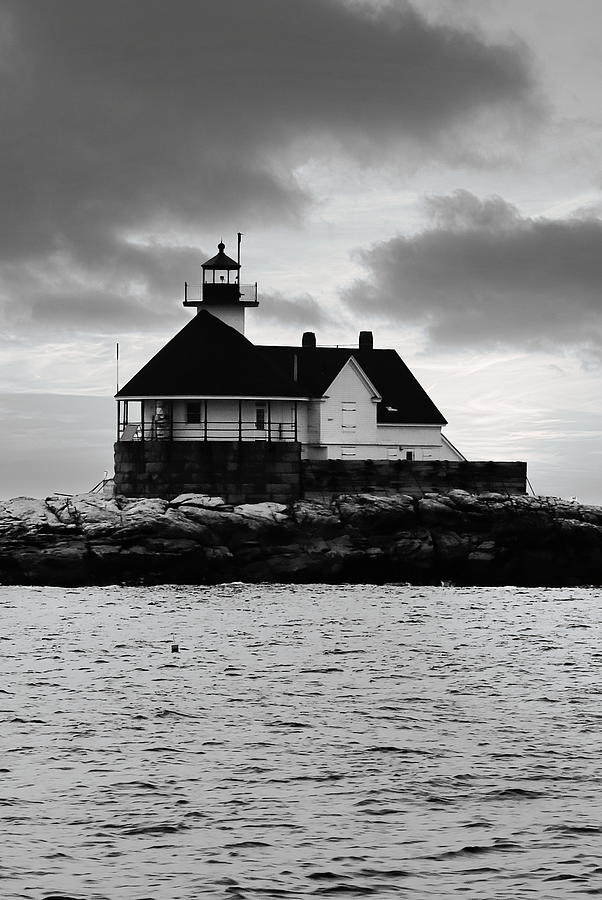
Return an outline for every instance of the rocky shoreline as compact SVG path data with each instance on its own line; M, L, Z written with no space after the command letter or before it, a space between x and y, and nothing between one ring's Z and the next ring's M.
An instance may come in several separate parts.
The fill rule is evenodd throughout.
M323 582L439 584L442 580L461 585L538 585L561 586L602 584L602 508L552 498L488 493L474 495L458 489L447 494L428 494L422 497L343 494L329 501L299 501L289 506L269 502L228 507L220 498L192 494L182 495L169 502L161 499L104 499L94 493L72 497L21 498L0 502L0 584L64 585L69 586L120 583L159 584L163 583L200 584L230 581L302 583Z

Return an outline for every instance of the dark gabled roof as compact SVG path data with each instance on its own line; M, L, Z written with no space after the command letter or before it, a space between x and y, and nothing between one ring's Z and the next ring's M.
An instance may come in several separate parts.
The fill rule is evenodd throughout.
M321 397L327 392L328 388L350 357L355 359L383 399L377 407L377 421L381 424L447 424L446 420L394 349L347 349L341 348L260 346L261 350L287 375L292 376L296 364L298 375L298 382L306 396Z
M204 309L200 309L199 313L118 392L116 397L184 397L188 396L261 397L322 397L349 359L354 358L382 398L377 407L377 421L381 424L447 424L445 419L395 351L384 349L351 349L320 347L256 346L239 332Z
M278 367L274 361L239 332L203 309L117 393L116 397L239 396L248 397L302 397L299 384Z

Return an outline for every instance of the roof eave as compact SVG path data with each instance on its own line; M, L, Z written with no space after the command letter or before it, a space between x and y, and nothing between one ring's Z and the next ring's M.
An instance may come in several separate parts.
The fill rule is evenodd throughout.
M301 401L308 402L314 399L308 396L294 395L264 395L260 394L250 395L240 395L232 394L228 395L218 394L131 394L124 394L120 392L114 395L114 400L131 400L135 401L156 400L230 400L253 401Z

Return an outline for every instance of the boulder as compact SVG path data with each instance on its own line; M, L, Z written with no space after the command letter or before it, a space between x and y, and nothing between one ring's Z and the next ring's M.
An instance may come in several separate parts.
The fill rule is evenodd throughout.
M225 502L223 498L204 494L198 494L188 493L179 495L170 501L169 505L174 508L185 505L211 509L225 506Z
M391 495L378 495L364 494L350 495L339 496L333 503L334 508L338 510L339 517L343 524L371 534L385 534L397 531L416 521L413 498L405 494Z
M27 497L19 497L0 502L0 535L19 534L27 534L34 535L40 531L64 530L64 522L58 519L53 510L47 505L46 501Z

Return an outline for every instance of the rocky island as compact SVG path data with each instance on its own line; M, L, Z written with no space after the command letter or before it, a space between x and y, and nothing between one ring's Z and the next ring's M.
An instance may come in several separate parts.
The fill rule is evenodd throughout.
M0 502L0 584L78 585L120 583L217 583L226 581L303 583L327 582L439 584L443 580L459 585L498 585L503 584L565 586L602 583L602 508L553 498L453 490L444 494L429 493L424 496L345 494L323 501L300 501L287 505L270 502L229 506L219 497L187 493L170 501L159 499L102 498L94 493L68 497L51 496L43 500L20 498Z

